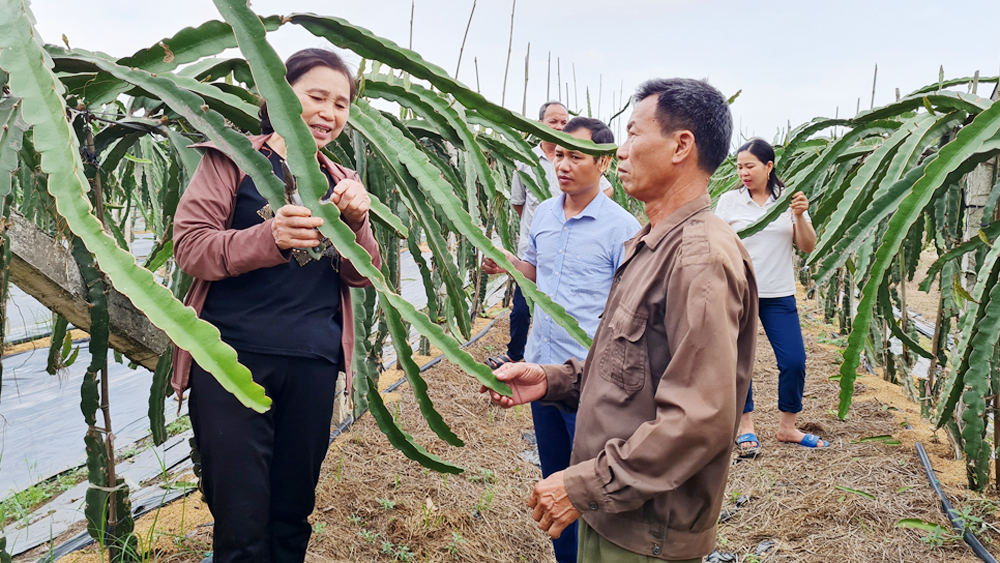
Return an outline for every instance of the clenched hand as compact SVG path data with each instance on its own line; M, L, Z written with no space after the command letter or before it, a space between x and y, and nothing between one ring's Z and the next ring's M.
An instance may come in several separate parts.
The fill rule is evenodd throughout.
M286 205L277 210L271 226L272 235L279 249L284 250L295 248L309 248L317 246L321 239L321 235L317 229L324 222L322 218L312 217L310 210L306 207L293 205Z
M528 506L533 509L532 516L540 529L546 532L553 538L559 538L563 530L579 518L581 514L573 506L569 499L564 480L564 471L560 471L537 483L528 501Z
M328 200L337 206L345 222L353 229L357 229L364 221L368 214L371 207L371 198L363 185L355 180L345 179L337 184Z

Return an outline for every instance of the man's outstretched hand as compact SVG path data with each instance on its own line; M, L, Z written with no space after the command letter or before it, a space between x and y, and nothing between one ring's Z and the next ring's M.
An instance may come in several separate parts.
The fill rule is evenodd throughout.
M485 256L484 255L482 263L482 269L486 274L491 275L506 273L508 272L501 267L493 260ZM506 258L514 264L516 264L517 257L510 252L503 249Z
M504 364L492 372L499 380L508 384L512 391L512 396L508 397L495 392L484 386L480 388L481 393L488 392L493 403L504 408L509 408L516 405L526 404L544 397L548 389L546 375L540 365L532 363L518 362L512 362Z
M502 273L506 273L506 270L502 268L493 260L489 258L484 256L482 263L482 271L488 275L493 275Z

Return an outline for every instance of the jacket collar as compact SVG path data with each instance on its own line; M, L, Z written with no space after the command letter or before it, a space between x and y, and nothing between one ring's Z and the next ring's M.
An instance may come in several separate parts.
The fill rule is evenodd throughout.
M697 197L676 210L654 227L647 223L636 236L626 243L627 255L631 256L637 248L639 243L643 243L652 250L655 250L658 244L670 233L694 215L710 207L712 199L706 194Z

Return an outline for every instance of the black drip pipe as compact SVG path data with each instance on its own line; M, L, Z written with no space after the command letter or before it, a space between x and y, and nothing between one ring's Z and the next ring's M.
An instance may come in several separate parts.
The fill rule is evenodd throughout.
M997 563L996 559L990 554L979 540L973 533L965 529L964 523L960 514L952 508L932 468L928 455L920 442L916 442L916 450L926 472L930 484L940 499L943 509L948 516L955 530L963 533L964 540L981 560L987 563Z
M52 563L69 554L85 548L91 545L96 541L90 536L89 531L85 530L65 541L37 559L35 563ZM136 507L132 515L133 519L137 519L179 498L190 494L198 489L175 489L168 492L158 501L149 504Z

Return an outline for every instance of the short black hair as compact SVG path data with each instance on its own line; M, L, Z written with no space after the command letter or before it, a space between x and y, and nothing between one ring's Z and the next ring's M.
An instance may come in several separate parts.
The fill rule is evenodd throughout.
M722 93L705 81L682 78L652 79L640 85L633 99L637 104L649 96L658 95L658 101L655 115L664 137L678 130L690 130L694 135L699 157L698 164L701 169L712 174L727 157L733 129L733 121L728 102Z
M538 120L541 121L543 120L548 107L553 105L557 105L566 109L562 103L558 101L550 100L545 103L540 107Z
M573 117L562 130L562 132L569 134L580 129L587 129L591 134L591 140L596 144L612 144L615 142L613 133L605 123L597 119L582 117Z

